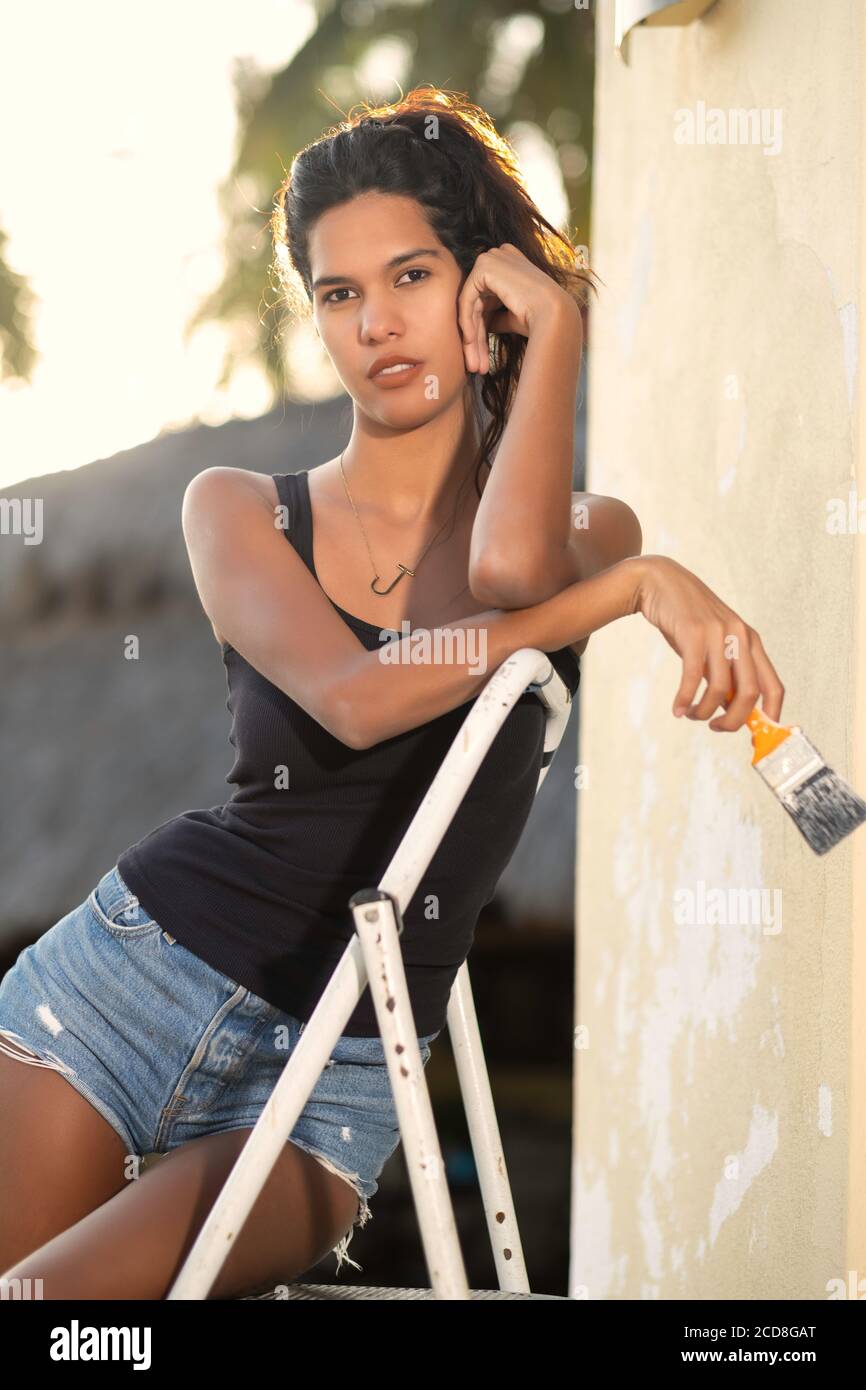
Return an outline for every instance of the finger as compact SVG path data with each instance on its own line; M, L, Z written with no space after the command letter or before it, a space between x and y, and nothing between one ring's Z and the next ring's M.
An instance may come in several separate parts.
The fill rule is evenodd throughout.
M471 278L467 278L458 298L457 314L458 326L461 335L467 370L471 372L477 370L477 364L475 360L476 340L475 324L473 307L476 302L478 292Z
M683 714L691 703L698 685L703 677L705 649L702 639L693 639L685 643L682 654L683 672L679 688L675 697L673 711L675 715Z
M760 684L762 710L776 722L780 722L785 689L775 669L767 656L759 635L754 631L751 640L751 651Z
M475 373L478 367L477 358L477 342L473 324L470 329L464 333L464 354L468 372Z
M486 368L484 346L486 338L484 316L484 304L480 296L476 306L475 325L476 339L478 355L478 373L483 374Z
M723 715L710 723L709 728L717 732L735 731L743 725L754 707L760 693L760 687L757 673L747 640L740 643L740 654L727 664L732 669L734 694ZM730 684L718 703L725 705L730 688Z
M698 700L703 697L709 687L710 671L708 659L708 655L705 655L704 666L702 672L702 679L706 682L706 686ZM697 708L697 704L693 703L685 709L684 713L686 718L693 719Z
M724 709L726 696L733 684L730 663L724 656L723 636L720 632L710 637L706 660L707 678L706 688L697 704L686 714L693 719L705 720L710 718L720 706Z

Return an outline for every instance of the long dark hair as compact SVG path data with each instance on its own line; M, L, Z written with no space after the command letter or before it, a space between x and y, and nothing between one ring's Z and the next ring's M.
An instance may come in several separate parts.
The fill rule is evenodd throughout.
M395 103L377 106L362 102L341 122L298 153L276 195L271 223L275 250L275 264L289 308L309 310L312 303L309 234L320 214L367 191L408 196L417 200L438 237L466 274L480 253L508 241L518 248L533 264L553 278L585 311L593 274L568 236L549 223L526 192L514 150L496 129L489 115L464 94L422 85ZM526 339L518 334L495 335L490 372L476 376L481 400L490 418L477 417L481 442L476 458L475 487L480 497L480 468L492 466L492 457L506 425L525 353Z

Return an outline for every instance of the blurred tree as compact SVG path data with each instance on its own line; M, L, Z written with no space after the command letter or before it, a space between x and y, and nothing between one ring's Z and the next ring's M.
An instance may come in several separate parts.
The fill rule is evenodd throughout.
M2 351L2 367L0 371L0 380L17 379L29 381L38 355L31 337L32 313L36 297L24 278L10 268L5 251L8 235L0 228L0 347Z
M474 5L457 0L316 0L320 22L287 66L270 78L243 62L235 70L241 138L235 164L220 196L227 227L224 279L199 308L185 329L188 338L200 324L216 320L231 330L219 384L224 387L242 362L254 359L265 369L278 399L293 383L287 339L276 276L268 274L273 255L269 224L274 195L297 152L343 118L354 103L390 101L419 84L430 83L461 92L488 110L507 139L517 123L530 123L546 139L559 166L568 203L569 230L579 243L589 245L589 197L593 115L594 29L591 11L575 9L572 0L539 0L530 8L519 0L486 0Z

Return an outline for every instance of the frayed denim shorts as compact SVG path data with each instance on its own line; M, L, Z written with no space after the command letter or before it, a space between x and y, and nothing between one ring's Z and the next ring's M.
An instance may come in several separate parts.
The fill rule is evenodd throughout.
M115 866L103 876L88 898L22 951L0 986L0 1051L18 1060L51 1067L65 1076L119 1134L130 1155L162 1154L200 1135L254 1126L306 1025L214 969L163 930L128 887ZM346 1253L355 1225L366 1225L381 1170L400 1142L399 1126L381 1037L340 1037L288 1140L350 1183L359 1196L359 1210L351 1230L335 1249L338 1273L343 1260L361 1269ZM436 1034L417 1038L425 1067Z

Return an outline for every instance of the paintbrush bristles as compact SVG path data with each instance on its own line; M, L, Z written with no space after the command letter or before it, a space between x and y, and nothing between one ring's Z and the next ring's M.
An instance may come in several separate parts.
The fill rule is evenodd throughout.
M826 853L866 820L866 804L846 781L827 766L819 752L798 729L772 752L754 764L756 770L792 818L812 849L818 854Z

